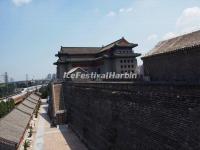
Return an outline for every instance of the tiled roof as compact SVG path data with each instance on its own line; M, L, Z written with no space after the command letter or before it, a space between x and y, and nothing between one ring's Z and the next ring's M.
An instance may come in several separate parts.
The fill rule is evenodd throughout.
M27 101L24 101L20 104L22 104L29 107L34 109L35 107L35 103L29 102L31 101L25 100Z
M31 117L31 116L33 113L37 103L40 98L34 94L31 94L29 97L33 98L31 99L36 103L32 103L27 100L29 99L26 99L9 113L4 118L0 119L0 138L13 142L17 144L19 143L21 138L23 135L24 131L25 131Z
M105 51L109 49L110 49L115 46L121 46L124 47L122 46L126 47L126 46L130 47L128 46L132 47L136 47L137 45L138 44L129 43L126 39L122 38L118 40L103 47L102 47L100 51L103 52L101 51Z
M126 39L122 38L118 40L105 46L101 47L61 47L60 53L65 54L97 54L97 53L105 51L110 49L115 46L122 46L127 47L125 46L136 47L137 45L138 44L129 43Z
M160 54L176 51L180 50L185 49L191 48L196 46L200 46L200 30L191 33L180 36L167 40L159 42L151 51L144 56L144 58L147 57Z
M26 99L26 100L34 104L38 104L36 103L38 102L34 101L35 100L29 97Z
M60 50L61 53L74 54L94 54L99 52L100 48L101 47L61 47L61 52Z

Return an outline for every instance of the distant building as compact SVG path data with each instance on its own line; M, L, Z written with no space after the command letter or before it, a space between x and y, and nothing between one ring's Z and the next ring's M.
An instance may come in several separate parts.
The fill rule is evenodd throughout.
M136 71L137 63L136 57L140 56L140 54L136 53L134 53L132 49L137 46L139 45L137 44L129 43L128 41L123 38L120 39L112 43L105 46L99 47L61 47L60 51L56 55L58 58L57 62L53 64L57 65L57 77L58 79L62 79L65 71L66 72L67 72L73 68L77 67L81 67L85 70L90 73L91 72L103 73L110 72L123 73L128 72L134 72Z
M46 78L47 80L51 80L52 78L51 74L49 73Z
M143 65L139 65L136 69L136 73L139 75L143 76L144 74L144 70Z
M14 79L12 78L10 78L10 82L14 82Z
M55 80L56 78L56 74L54 74L56 73L52 74L52 80Z
M3 82L8 83L8 74L9 73L5 72L5 81Z
M4 75L0 75L0 83L4 83Z
M195 31L197 32L194 32L177 37L167 40L158 43L147 55L142 58L144 67L144 72L145 76L149 76L151 81L167 81L196 82L200 82L200 62L199 64L200 58L200 31Z

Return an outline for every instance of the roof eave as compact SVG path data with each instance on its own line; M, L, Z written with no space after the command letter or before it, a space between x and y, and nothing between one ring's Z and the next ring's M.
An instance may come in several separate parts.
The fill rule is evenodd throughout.
M130 43L129 45L123 46L116 44L112 47L114 47L127 48L133 48L138 46L138 44Z
M141 57L142 60L147 58L159 56L164 55L175 53L182 51L189 50L195 48L200 47L200 45L195 45L191 47L184 47L180 49L177 49L166 52L154 54L146 55L148 56Z

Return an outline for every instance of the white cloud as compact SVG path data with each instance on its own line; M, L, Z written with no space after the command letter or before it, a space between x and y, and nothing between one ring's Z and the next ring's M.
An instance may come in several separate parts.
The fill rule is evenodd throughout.
M129 13L133 11L133 8L121 8L120 10L119 8L119 13Z
M147 39L149 41L155 40L159 37L158 36L157 34L152 34L148 36Z
M187 8L184 10L183 11L180 17L177 19L176 26L179 27L197 24L200 25L200 7L190 7L192 8Z
M107 15L108 17L112 17L116 16L116 13L114 11L110 11Z
M115 12L116 11L110 11L107 15L108 17L112 17L120 14L121 13L129 13L133 11L133 8L120 8L119 10Z
M168 32L170 33L166 33L163 37L163 40L166 40L177 36L178 35L172 32Z
M132 12L133 10L133 8L130 8L126 9L126 12Z
M197 26L190 26L185 28L181 30L181 33L184 34L192 32L199 30L200 30L200 26L196 25Z
M178 17L176 23L176 27L175 25L176 29L175 32L171 32L167 33L163 36L163 40L169 39L174 37L178 36L195 31L200 30L200 7L190 7L192 8L188 8L184 9L180 16Z
M121 13L125 11L124 7L123 9L122 7L120 10L119 8L119 12L121 12Z
M22 6L22 5L30 3L32 0L12 0L13 3L17 6Z

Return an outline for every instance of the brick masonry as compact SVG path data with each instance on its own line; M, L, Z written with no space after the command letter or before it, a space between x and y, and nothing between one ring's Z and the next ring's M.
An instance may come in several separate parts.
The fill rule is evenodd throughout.
M200 149L200 85L182 85L143 83L76 83L64 82L64 97L67 110L67 118L70 126L78 135L85 144L92 150L166 150L187 150Z
M189 49L176 51L174 52L161 54L148 57L143 57L144 72L145 76L149 76L152 81L162 81L189 82L189 83L194 82L199 82L200 84L200 77L199 79L200 73L200 67L199 63L200 57L200 49L198 46L197 48L193 48Z

